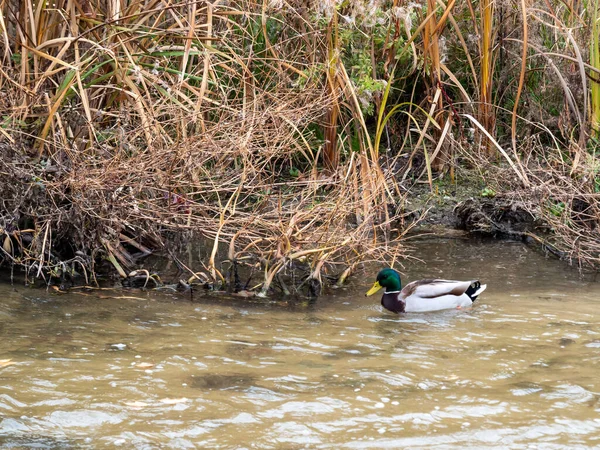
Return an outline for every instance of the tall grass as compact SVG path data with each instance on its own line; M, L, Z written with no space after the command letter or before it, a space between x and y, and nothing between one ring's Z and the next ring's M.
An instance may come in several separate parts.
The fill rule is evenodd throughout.
M212 251L203 268L188 267L190 278L222 282L227 279L217 260L219 244L228 244L230 264L258 264L264 277L258 289L266 293L287 269L303 266L307 279L320 282L333 272L346 275L362 260L391 260L403 249L391 245L408 231L403 208L412 182L426 181L433 193L435 181L467 160L488 170L477 154L488 158L498 153L508 164L504 177L518 180L521 190L536 185L539 163L573 179L597 180L597 166L589 129L597 130L600 117L597 2L587 5L554 1L517 2L507 7L488 0L463 2L427 0L420 4L392 1L306 2L251 1L166 3L156 0L110 2L58 0L54 3L6 0L0 4L1 172L0 188L5 193L0 222L3 258L41 275L58 276L82 266L92 274L96 263L104 258L123 276L136 265L136 254L167 247L173 236L196 232L211 242ZM590 48L590 64L585 64L585 48Z
M600 18L598 12L599 6L599 2L596 0L589 3L592 9L591 20L592 20L590 46L590 65L597 71L591 77L591 126L596 138L600 138L600 79L598 75L598 71L600 71Z
M479 52L481 62L480 66L479 93L479 121L483 124L484 128L494 135L496 118L493 95L493 83L495 68L495 61L494 42L497 30L494 23L495 3L493 0L480 0L481 21L480 27L481 39ZM490 140L484 140L485 144L486 154L490 157L494 152L493 147Z
M371 145L359 145L357 154L343 161L340 157L344 143L338 139L338 116L345 91L350 98L353 86L341 66L335 10L326 29L285 4L253 3L177 3L166 6L156 1L83 3L64 1L51 6L44 3L4 2L1 9L3 50L2 85L8 89L12 106L6 105L2 132L18 145L3 151L4 186L10 206L3 213L2 230L9 234L3 257L40 275L62 276L84 264L88 273L101 255L124 277L135 266L138 250L168 246L165 233L192 231L214 242L212 254L201 271L190 269L194 279L225 281L216 259L218 243L230 243L232 261L260 261L266 275L261 289L266 292L279 273L295 266L308 267L309 278L322 281L322 271L350 268L364 258L378 259L388 252L371 238L378 228L387 235L398 214L387 214L392 178L381 173ZM18 182L23 173L33 184ZM351 116L361 110L350 105ZM27 223L27 239L21 239ZM369 134L363 122L363 137Z

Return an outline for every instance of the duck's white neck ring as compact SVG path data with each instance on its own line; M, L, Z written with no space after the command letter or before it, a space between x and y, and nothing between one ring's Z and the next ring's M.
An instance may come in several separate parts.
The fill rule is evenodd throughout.
M399 293L402 291L385 291L385 294L392 294Z

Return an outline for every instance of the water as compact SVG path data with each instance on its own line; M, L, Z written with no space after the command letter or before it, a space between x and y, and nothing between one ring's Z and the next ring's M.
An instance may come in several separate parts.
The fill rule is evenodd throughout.
M0 285L0 445L4 448L206 448L251 449L521 448L552 449L600 448L600 329L599 302L600 284L593 280L583 281L563 263L548 260L518 243L477 243L458 239L418 243L414 254L428 264L414 263L406 267L406 281L427 276L467 279L476 275L489 287L473 309L397 316L381 310L376 297L363 297L375 273L308 306L266 305L216 294L190 302L188 297L135 291L60 295L8 285Z

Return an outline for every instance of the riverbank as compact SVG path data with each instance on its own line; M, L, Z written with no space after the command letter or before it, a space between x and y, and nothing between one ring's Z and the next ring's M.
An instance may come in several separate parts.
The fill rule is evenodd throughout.
M387 205L388 219L379 213L370 216L379 223L370 226L356 214L357 204L343 205L345 192L323 176L313 183L307 182L295 190L264 196L263 202L275 206L274 197L278 199L280 212L288 209L287 227L276 219L258 224L263 228L235 228L241 221L220 221L223 214L207 217L202 211L206 204L181 196L153 199L163 203L161 212L172 211L169 217L141 212L151 193L161 190L157 185L134 186L118 179L90 195L98 207L92 208L85 190L58 193L59 180L69 179L68 174L46 170L40 166L21 164L21 171L27 174L18 177L13 167L13 176L4 186L21 208L12 228L6 226L2 250L5 269L12 269L15 279L64 291L75 286L116 286L183 291L200 288L223 290L241 295L269 295L273 293L311 297L319 296L323 287L342 284L365 264L402 264L406 257L412 256L410 238L422 234L445 235L454 234L456 230L501 239L523 240L564 260L566 255L556 247L552 227L532 204L499 189L490 179L484 181L476 171L461 169L453 183L449 176L436 179L431 187L427 182L395 183L399 187L396 203ZM256 245L248 238L265 229L265 224L278 233ZM312 188L311 203L285 203ZM310 235L324 239L312 243ZM282 189L276 184L270 188L275 192ZM239 202L238 213L247 206ZM317 211L326 215L313 218ZM211 204L216 213L220 205ZM198 213L203 221L198 227Z
M408 202L412 217L424 217L414 231L416 233L429 233L443 235L454 230L460 230L473 235L497 239L520 240L534 248L562 260L567 264L574 265L587 270L596 270L596 263L591 255L581 255L577 258L577 248L568 248L568 235L574 232L571 220L569 228L557 226L557 221L565 220L569 213L563 205L560 211L555 208L548 201L522 189L509 183L497 183L507 177L501 168L497 168L496 178L490 177L486 180L476 178L476 172L467 172L464 181L454 182L438 182L432 192L428 185L422 183L412 187Z
M269 294L273 288L317 296L323 285L341 283L364 263L399 264L410 255L405 239L427 224L461 227L496 236L524 236L547 243L572 265L600 268L600 179L598 166L600 99L597 82L600 60L577 49L597 49L596 10L589 8L562 16L563 6L538 1L522 14L506 14L505 5L426 2L398 7L395 2L343 3L269 2L179 3L164 11L145 1L122 5L94 1L79 8L70 3L9 2L0 5L0 39L4 44L0 62L0 255L3 267L22 271L26 280L60 287L80 283L96 286L102 276L147 285L161 282L147 262L150 255L160 255L176 267L182 284ZM197 241L207 250L199 258L187 257ZM253 274L251 284L242 280L242 270Z

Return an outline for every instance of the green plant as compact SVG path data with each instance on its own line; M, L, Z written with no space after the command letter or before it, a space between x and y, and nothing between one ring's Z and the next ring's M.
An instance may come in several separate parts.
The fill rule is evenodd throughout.
M565 203L561 201L549 201L547 206L549 213L556 217L562 217L564 213L565 209Z
M492 198L496 197L497 193L496 192L493 188L489 187L485 187L480 193L481 197L488 198Z

